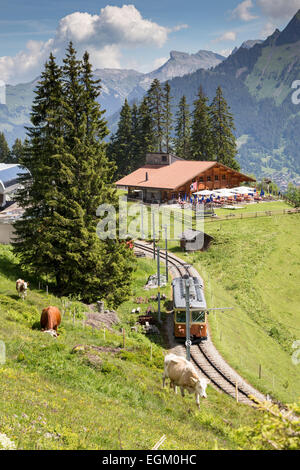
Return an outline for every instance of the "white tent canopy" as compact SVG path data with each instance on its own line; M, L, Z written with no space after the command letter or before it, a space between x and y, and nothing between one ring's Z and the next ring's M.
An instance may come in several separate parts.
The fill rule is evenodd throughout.
M192 194L194 195L207 196L209 196L215 193L214 191L205 190L201 190L203 191L199 191Z
M256 192L256 190L257 189L248 187L242 186L240 187L236 187L231 190L238 194L247 194Z

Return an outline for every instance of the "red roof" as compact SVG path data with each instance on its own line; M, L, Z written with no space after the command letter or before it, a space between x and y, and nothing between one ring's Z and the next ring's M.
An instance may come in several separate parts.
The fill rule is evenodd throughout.
M170 165L160 166L145 165L137 170L116 182L117 186L138 187L175 190L184 185L206 171L217 165L232 171L238 175L244 177L244 181L254 181L253 179L214 161L177 161ZM146 178L146 172L148 175L148 181Z

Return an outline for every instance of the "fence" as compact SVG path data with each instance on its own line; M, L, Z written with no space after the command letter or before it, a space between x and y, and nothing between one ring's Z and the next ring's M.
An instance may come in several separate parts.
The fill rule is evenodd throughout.
M251 218L266 217L278 215L284 215L291 214L300 213L300 208L290 208L292 209L273 210L250 212L232 213L222 216L215 217L208 220L206 221L213 222L218 222L227 220Z

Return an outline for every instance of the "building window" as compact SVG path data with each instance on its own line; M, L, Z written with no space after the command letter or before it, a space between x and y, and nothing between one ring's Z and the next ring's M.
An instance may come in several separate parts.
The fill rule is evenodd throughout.
M207 181L211 181L211 176L207 176Z
M225 180L226 180L226 175L222 175L222 179Z
M163 155L162 158L162 162L167 162L167 156Z
M215 181L218 181L219 180L219 176L217 175L215 175Z
M203 183L204 179L205 178L201 177L199 178L199 182Z

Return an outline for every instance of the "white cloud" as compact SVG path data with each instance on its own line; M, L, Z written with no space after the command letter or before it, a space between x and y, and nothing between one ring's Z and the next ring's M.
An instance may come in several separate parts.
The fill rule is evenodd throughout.
M233 31L227 31L229 32L225 32L225 33L214 40L212 42L216 43L226 41L235 41L237 37L237 33Z
M232 16L233 18L237 18L247 22L257 18L257 17L250 13L250 8L251 10L254 6L252 0L245 0L236 7L232 12Z
M189 26L186 24L181 24L179 25L178 25L172 28L170 31L175 32L183 29L187 29Z
M13 57L7 56L0 57L0 77L8 83L15 83L32 79L39 74L44 63L47 59L51 50L59 61L64 55L66 45L71 39L80 56L87 49L90 53L94 67L105 67L116 68L120 67L121 53L121 48L151 47L160 47L164 45L168 37L169 33L177 31L187 27L187 25L179 25L172 28L165 27L144 18L134 5L125 5L118 7L109 5L100 10L100 15L93 15L82 12L76 12L66 16L60 20L54 36L46 42L30 41L26 44L26 48Z
M297 11L300 7L300 0L257 0L257 4L262 10L264 14L270 18L275 19L279 19L283 20L291 17L296 14Z
M100 15L91 15L87 13L76 12L65 17L60 21L55 40L65 42L72 39L78 43L90 44L104 46L104 45L121 44L129 46L144 45L150 45L162 46L165 42L170 31L169 29L158 24L142 18L140 12L136 9L134 5L124 5L120 8L115 6L107 6L100 11Z

